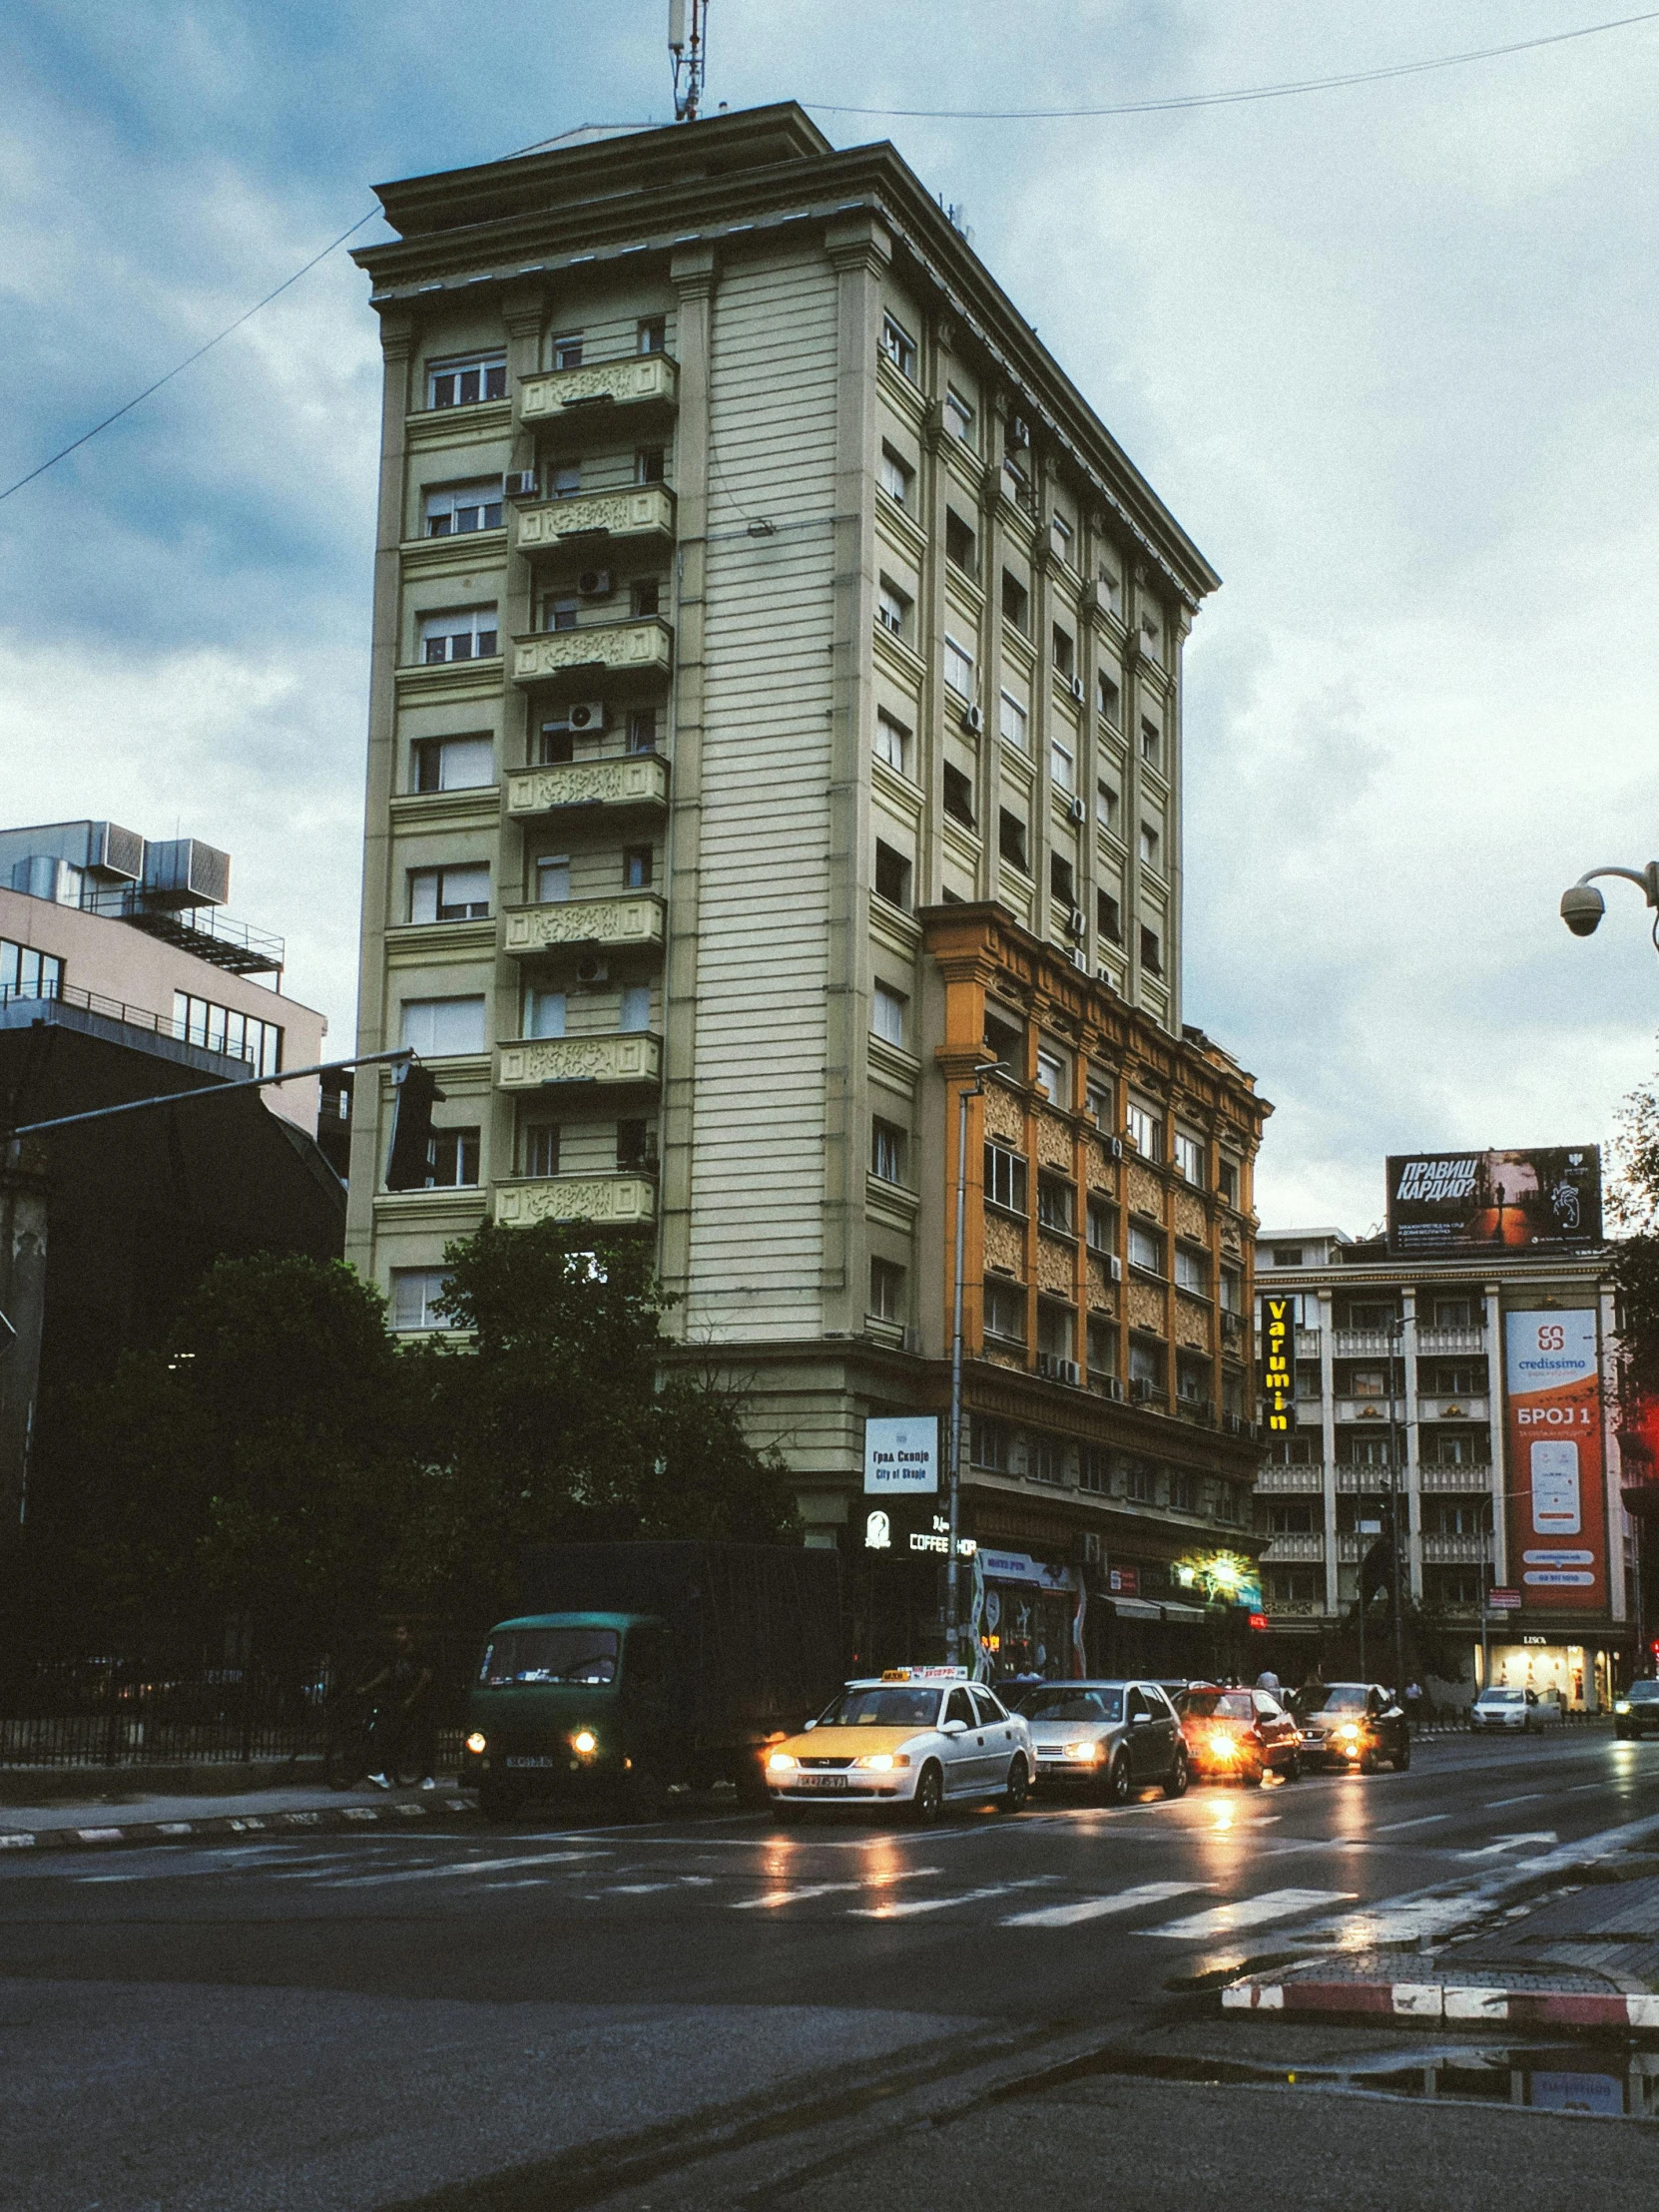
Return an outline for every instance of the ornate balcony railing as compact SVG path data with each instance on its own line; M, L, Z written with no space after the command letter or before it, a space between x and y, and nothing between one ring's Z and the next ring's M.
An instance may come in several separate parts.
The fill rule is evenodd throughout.
M523 380L519 394L519 418L527 423L609 412L612 407L669 406L677 402L678 365L670 356L659 354L634 356L531 376Z
M513 676L516 683L528 684L589 671L616 674L668 674L672 666L673 634L669 625L657 617L643 620L599 623L567 629L526 634L513 639Z
M588 493L515 506L512 510L511 541L516 550L525 554L558 548L570 540L605 536L613 539L672 538L675 527L675 496L663 485L651 485L612 491Z
M646 1176L618 1172L614 1174L571 1174L499 1183L494 1190L494 1220L501 1226L529 1226L543 1220L580 1221L620 1225L649 1224L656 1217L656 1184Z
M500 1046L498 1085L506 1091L536 1090L551 1085L586 1083L605 1085L648 1084L660 1081L661 1042L648 1032L521 1040Z
M507 806L508 818L527 819L571 808L667 805L669 768L659 756L643 754L529 769L508 775Z
M572 949L592 945L622 948L661 946L664 935L664 901L652 893L634 893L608 898L559 901L511 909L506 914L505 950L511 955L528 956L565 947Z

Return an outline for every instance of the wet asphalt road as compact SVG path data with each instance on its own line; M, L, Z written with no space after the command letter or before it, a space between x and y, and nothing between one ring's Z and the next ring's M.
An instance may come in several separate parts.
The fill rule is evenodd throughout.
M745 2200L861 2204L884 2155L947 2108L969 2129L1004 2125L1009 2091L1042 2097L1078 2054L1169 2035L1245 2036L1212 2015L1214 1983L1230 1969L1307 1948L1420 1940L1477 1917L1606 1831L1659 1820L1659 1747L1575 1729L1515 1745L1428 1738L1405 1775L1312 1777L1259 1790L1209 1787L1112 1811L1041 1799L1021 1818L970 1812L922 1832L848 1811L795 1825L704 1807L648 1830L532 1818L513 1827L158 1848L0 1864L0 2074L8 2088L4 2201L28 2212L363 2207L420 2202L513 2212L611 2203L658 2207ZM1089 2104L1073 2084L1062 2136L1071 2141ZM1604 2128L1620 2159L1647 2128ZM1148 2111L1171 2089L1135 2084ZM863 2144L874 2165L843 2164Z

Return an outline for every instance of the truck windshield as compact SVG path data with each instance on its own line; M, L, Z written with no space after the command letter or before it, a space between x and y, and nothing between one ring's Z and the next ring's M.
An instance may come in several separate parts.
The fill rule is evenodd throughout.
M609 1684L616 1680L619 1649L618 1632L604 1628L548 1627L498 1632L486 1646L477 1678L483 1688L555 1684Z
M935 1689L880 1687L845 1690L831 1702L820 1720L820 1726L928 1728L934 1725L939 1705L939 1692Z

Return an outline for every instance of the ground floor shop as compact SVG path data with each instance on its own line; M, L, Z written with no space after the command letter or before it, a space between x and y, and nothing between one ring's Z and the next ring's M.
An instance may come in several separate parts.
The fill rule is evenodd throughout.
M1565 1638L1551 1633L1513 1635L1503 1642L1489 1637L1484 1654L1477 1643L1471 1654L1475 1684L1525 1688L1553 1701L1566 1713L1603 1714L1630 1678L1632 1655L1628 1640L1571 1631Z

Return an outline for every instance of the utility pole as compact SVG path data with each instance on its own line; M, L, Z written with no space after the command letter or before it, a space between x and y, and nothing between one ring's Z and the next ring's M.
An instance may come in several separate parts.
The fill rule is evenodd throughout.
M700 117L706 66L708 0L670 0L668 41L672 60L676 121L695 122Z
M959 1581L960 1473L962 1412L961 1399L965 1266L966 1175L969 1098L981 1096L983 1064L975 1067L973 1082L963 1084L958 1095L958 1143L955 1199L951 1383L949 1422L946 1591L946 1652L948 1664L960 1664L960 1585Z
M1402 1547L1399 1509L1401 1493L1398 1481L1398 1456L1394 1390L1396 1348L1400 1366L1400 1387L1403 1395L1403 1318L1396 1314L1390 1324L1388 1371L1388 1458L1392 1570L1391 1583L1395 1680L1393 1686L1395 1698L1402 1696L1404 1687L1402 1598L1400 1588L1402 1556L1408 1557L1408 1534Z

